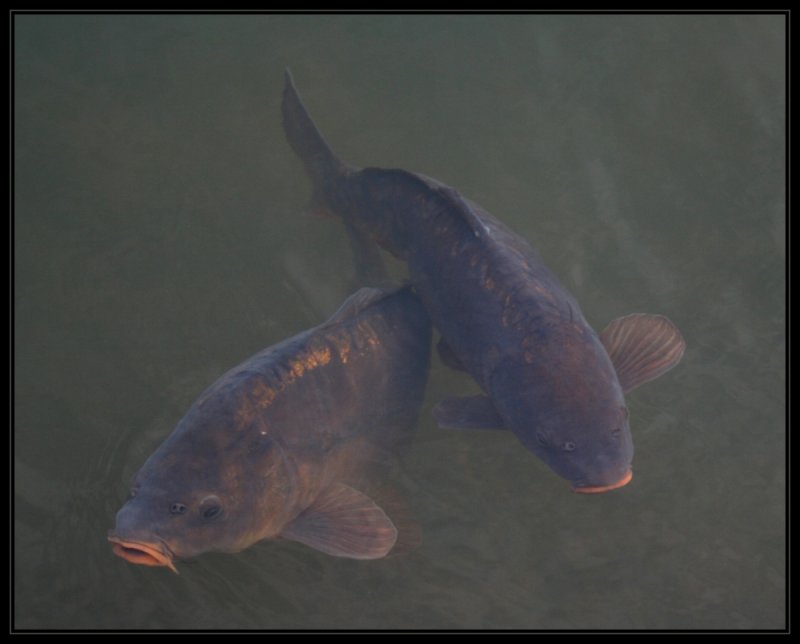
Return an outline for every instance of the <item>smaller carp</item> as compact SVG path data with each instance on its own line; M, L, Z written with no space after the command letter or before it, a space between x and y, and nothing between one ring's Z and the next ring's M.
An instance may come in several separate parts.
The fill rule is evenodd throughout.
M173 561L211 551L238 552L261 540L283 536L334 556L364 559L384 558L396 545L398 530L391 517L359 487L373 474L371 466L410 437L417 420L427 380L430 355L431 326L427 313L409 287L397 289L364 288L351 296L328 322L262 351L228 372L201 394L175 429L135 475L129 499L117 514L115 527L108 535L114 553L132 563L176 569Z
M485 393L475 396L444 399L433 409L437 422L442 427L507 429L579 493L597 493L620 488L632 480L633 442L624 394L673 368L683 356L686 344L676 326L662 315L634 314L617 319L598 335L585 319L576 300L527 241L455 189L423 175L399 169L357 168L339 159L322 136L302 102L287 69L282 106L283 124L288 142L303 163L313 185L314 208L335 215L408 265L409 278L442 338L438 348L444 363L469 373Z

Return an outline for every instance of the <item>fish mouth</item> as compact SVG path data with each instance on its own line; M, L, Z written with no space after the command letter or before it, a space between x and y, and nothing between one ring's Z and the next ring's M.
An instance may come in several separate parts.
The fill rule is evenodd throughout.
M572 491L577 493L588 494L597 494L616 489L627 485L631 480L633 475L632 470L628 470L626 474L623 477L613 484L601 486L573 486Z
M179 574L172 560L172 556L167 547L162 544L149 543L122 539L114 534L109 534L107 538L112 544L112 552L116 555L131 563L148 566L162 566L167 567L177 574Z

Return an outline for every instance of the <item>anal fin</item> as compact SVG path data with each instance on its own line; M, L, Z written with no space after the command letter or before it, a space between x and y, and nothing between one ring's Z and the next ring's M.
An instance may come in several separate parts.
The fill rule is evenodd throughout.
M436 345L438 354L443 364L450 368L455 370L466 371L466 369L461 360L457 357L455 353L447 342L445 342L444 338L440 338Z

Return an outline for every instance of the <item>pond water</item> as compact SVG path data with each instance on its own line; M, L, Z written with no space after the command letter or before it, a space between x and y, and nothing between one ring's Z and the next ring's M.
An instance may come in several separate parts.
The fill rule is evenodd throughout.
M351 629L411 628L572 629L777 629L786 621L785 24L783 16L411 16L17 15L14 20L14 616L16 628L41 629ZM667 314L681 329L689 347L679 367L628 396L636 452L632 484L606 495L578 495L505 432L449 432L436 427L429 410L443 396L475 391L470 379L435 360L416 440L394 478L425 533L422 545L406 556L368 562L333 558L292 542L264 542L236 555L208 554L180 566L181 574L128 564L112 554L106 536L132 476L208 383L255 352L322 321L346 296L352 271L347 240L337 220L303 214L311 192L302 168L283 138L279 106L286 66L327 139L343 158L361 166L401 167L438 178L479 203L531 242L575 296L594 328L635 311Z

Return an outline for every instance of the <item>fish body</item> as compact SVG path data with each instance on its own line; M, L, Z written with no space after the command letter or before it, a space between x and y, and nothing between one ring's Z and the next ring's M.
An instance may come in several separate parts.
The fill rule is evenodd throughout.
M431 328L428 315L409 287L398 289L362 289L348 299L329 321L258 353L225 374L201 394L171 434L135 475L130 498L117 515L115 528L108 534L116 554L134 563L174 567L173 559L192 557L207 551L237 552L261 540L283 536L336 556L373 560L385 556L396 543L397 529L389 515L359 487L370 478L372 466L409 439L419 412L427 379Z
M308 114L287 71L283 102L283 121L287 139L304 164L313 184L315 207L338 216L370 235L385 249L408 264L410 279L443 339L438 348L445 363L468 372L482 388L486 395L446 399L433 410L440 425L447 427L509 429L532 451L579 492L600 492L620 487L631 480L633 447L624 393L674 366L683 354L684 343L677 329L663 316L633 315L614 321L614 333L597 334L586 321L577 302L525 240L456 190L426 176L399 169L356 168L341 161L330 149Z

